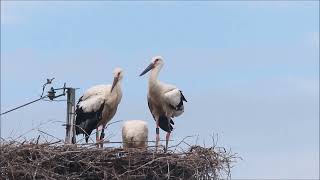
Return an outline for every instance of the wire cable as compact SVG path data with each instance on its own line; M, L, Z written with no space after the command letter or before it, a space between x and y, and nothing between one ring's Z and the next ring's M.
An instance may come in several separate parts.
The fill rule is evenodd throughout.
M4 112L0 114L0 116L1 116L8 113L23 107L36 102L47 97L48 96L45 96L41 97L37 99L27 103L14 108Z
M43 99L48 97L48 95L44 96L43 96L45 89L47 85L52 83L52 81L56 78L50 78L52 79L47 79L47 82L44 84L43 84L42 88L42 92L40 98L35 100L22 105L7 111L0 114L0 116L1 116L8 113L23 107L36 102Z

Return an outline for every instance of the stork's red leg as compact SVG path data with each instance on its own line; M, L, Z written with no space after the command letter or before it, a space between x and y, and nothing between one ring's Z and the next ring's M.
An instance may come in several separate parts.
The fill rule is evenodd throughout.
M102 139L104 138L100 136L102 136L102 131L100 134L100 130L101 132L103 128L103 126L101 125L97 127L96 130L96 143L98 148L101 147L100 143L101 145L101 139Z
M100 141L99 135L99 131L97 126L96 131L96 144L99 149L99 139Z
M170 132L167 132L166 137L166 143L165 152L167 152L168 146L168 142L170 138Z
M103 148L104 140L105 133L104 132L105 126L103 126L101 132L100 136L101 148Z
M156 133L156 152L158 148L159 139L160 141L159 130L159 124L157 120L156 124L157 122Z

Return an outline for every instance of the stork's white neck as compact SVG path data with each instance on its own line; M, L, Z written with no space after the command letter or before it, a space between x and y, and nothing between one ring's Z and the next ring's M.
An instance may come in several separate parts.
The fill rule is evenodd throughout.
M114 88L117 93L120 91L121 91L121 87L122 79L119 79Z
M161 66L158 66L154 68L151 70L149 81L149 86L153 86L158 84L159 83L158 76L161 69Z
M111 98L115 98L117 100L114 102L118 102L119 103L121 99L122 95L121 86L121 81L123 80L119 79L112 92L111 93Z

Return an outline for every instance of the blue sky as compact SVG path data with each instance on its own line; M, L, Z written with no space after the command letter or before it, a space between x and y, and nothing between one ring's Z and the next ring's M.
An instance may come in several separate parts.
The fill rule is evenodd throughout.
M211 145L211 133L219 133L219 145L238 153L242 156L243 160L237 163L232 172L235 179L246 178L319 178L319 1L280 1L258 2L254 1L202 2L107 2L99 1L45 2L1 1L1 112L34 99L41 93L41 86L47 77L56 77L54 87L61 86L65 82L69 85L77 88L77 98L88 88L97 84L112 82L112 69L118 66L126 70L122 86L124 95L114 120L143 119L149 123L150 139L154 138L154 122L148 109L146 100L147 86L147 77L138 77L139 73L148 65L154 55L164 56L165 65L160 74L160 80L177 85L183 91L187 99L185 114L177 118L172 138L177 142L189 135L198 135L198 144ZM65 137L61 121L65 121L65 102L53 102L42 101L1 117L3 137L16 137L50 119L52 123L41 125L41 129L59 138ZM112 141L120 140L121 122L111 126L108 132ZM25 138L37 137L38 131L26 133ZM190 143L196 143L196 138L190 138Z

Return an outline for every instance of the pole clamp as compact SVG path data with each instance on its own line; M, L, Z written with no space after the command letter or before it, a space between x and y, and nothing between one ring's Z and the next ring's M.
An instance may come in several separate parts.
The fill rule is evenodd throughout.
M156 134L159 134L159 128L157 126L156 130Z

